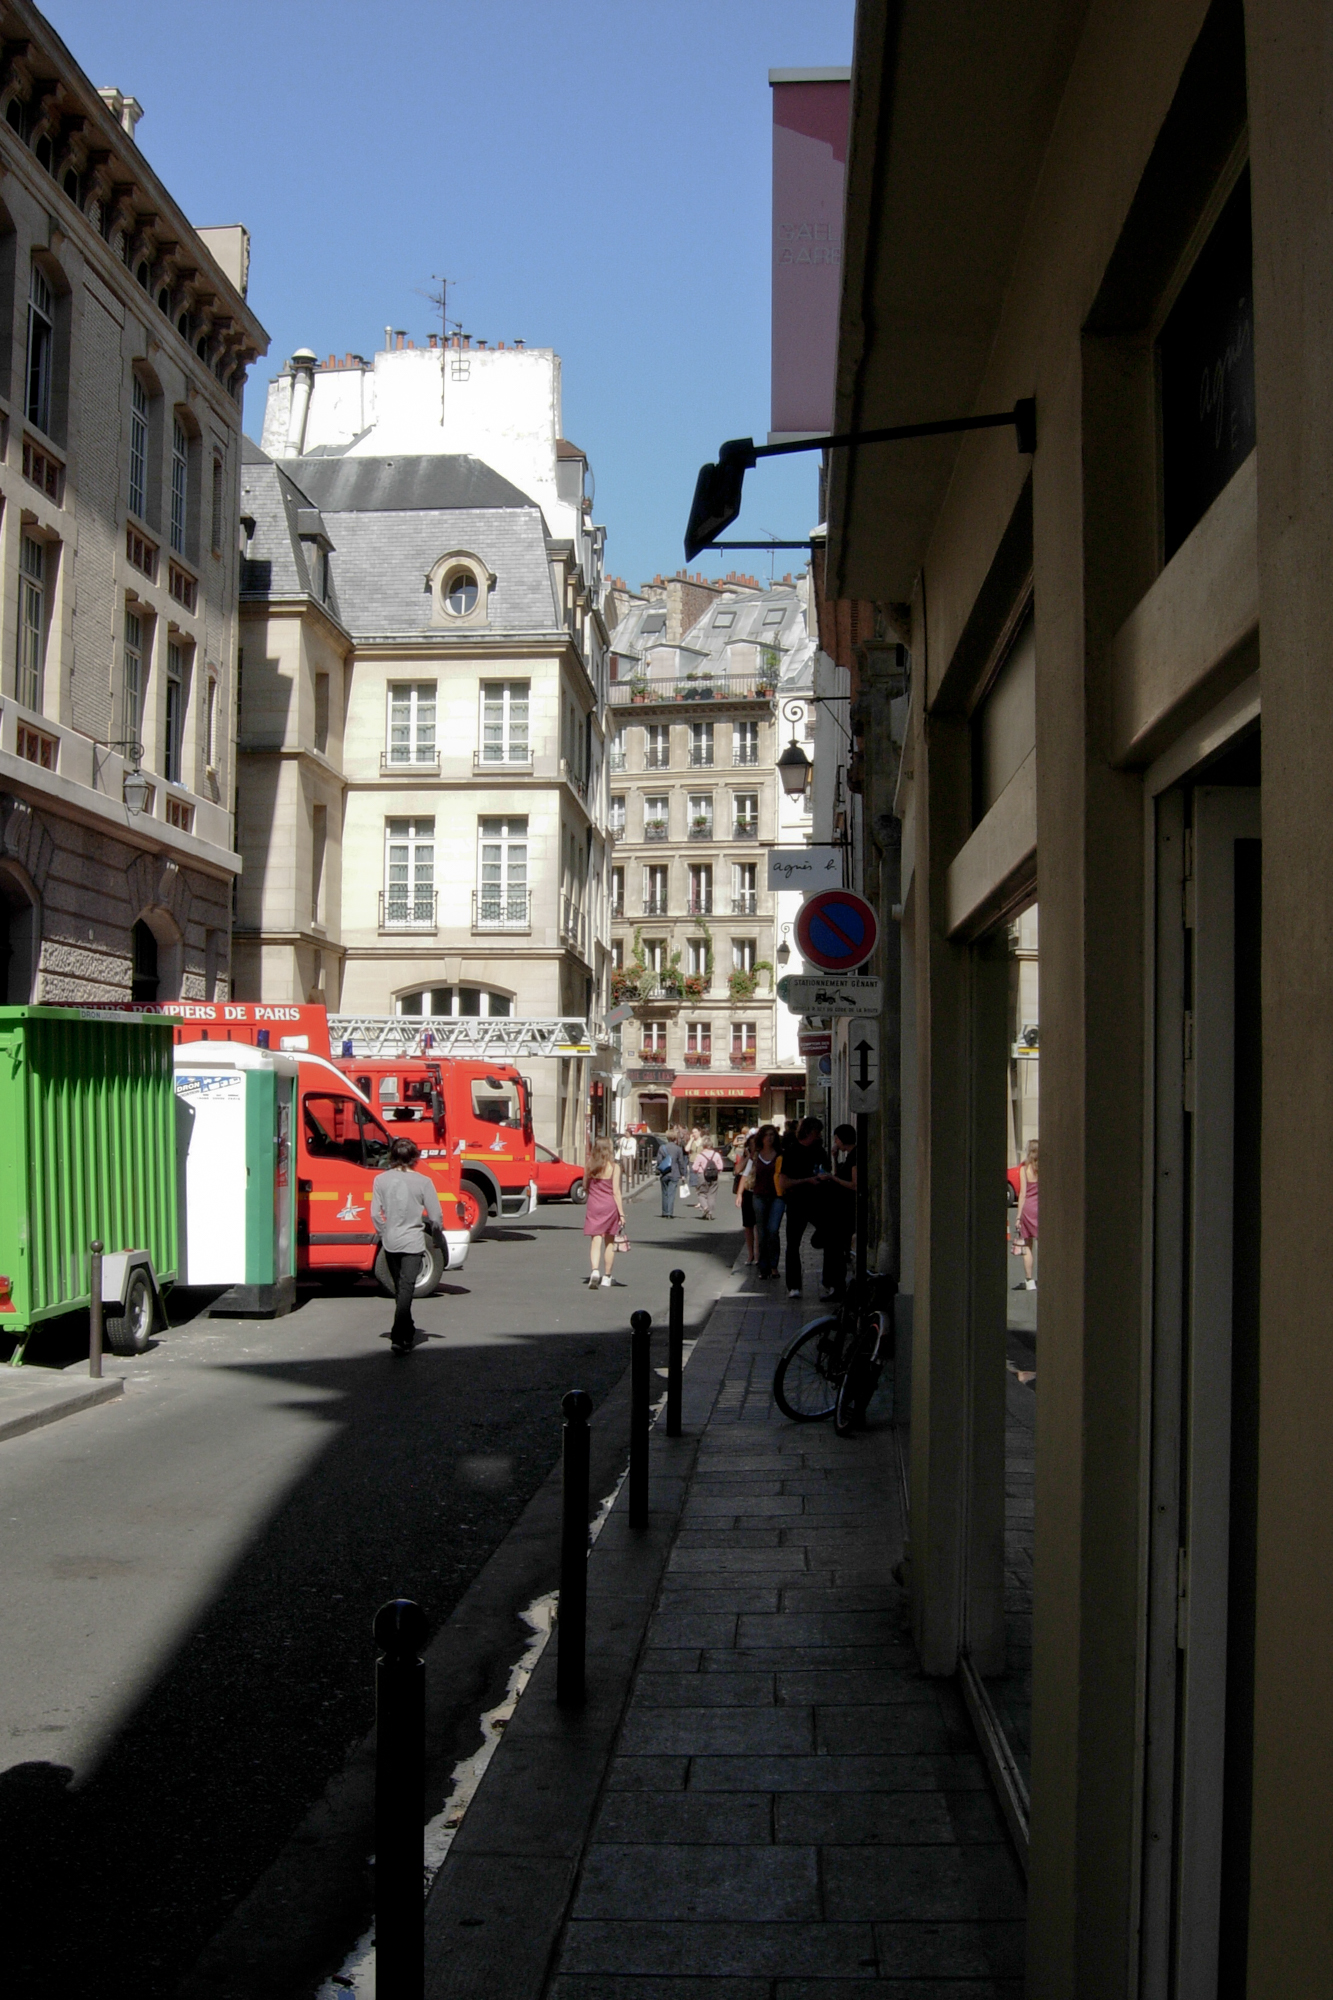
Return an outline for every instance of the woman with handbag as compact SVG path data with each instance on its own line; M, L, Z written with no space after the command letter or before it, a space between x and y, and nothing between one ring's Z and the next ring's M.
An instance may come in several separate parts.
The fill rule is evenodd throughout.
M602 1136L594 1141L588 1153L585 1168L586 1208L583 1232L591 1241L591 1272L586 1282L588 1288L609 1287L614 1283L611 1273L616 1253L616 1241L624 1226L620 1166L611 1140Z

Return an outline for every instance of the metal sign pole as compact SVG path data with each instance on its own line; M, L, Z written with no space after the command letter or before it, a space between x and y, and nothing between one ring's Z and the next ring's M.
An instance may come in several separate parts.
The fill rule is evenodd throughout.
M857 1183L855 1201L856 1223L856 1279L858 1288L863 1287L867 1269L867 1240L869 1216L868 1153L869 1114L860 1110L856 1115L857 1153Z

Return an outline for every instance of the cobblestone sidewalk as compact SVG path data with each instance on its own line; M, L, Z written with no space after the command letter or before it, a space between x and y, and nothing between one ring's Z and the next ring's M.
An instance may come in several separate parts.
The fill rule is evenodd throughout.
M554 1705L554 1645L540 1661L432 1891L427 1910L427 1996L440 2000L843 2000L870 1991L898 2000L1019 2000L1024 1950L1024 1888L958 1694L918 1672L904 1594L891 1577L903 1543L898 1460L890 1426L840 1441L829 1424L791 1425L771 1405L771 1374L782 1344L815 1311L753 1286L718 1303L686 1369L683 1437L652 1436L652 1525L632 1535L621 1496L593 1550L589 1571L589 1704L573 1714Z
M769 1392L775 1357L805 1312L756 1293L719 1304L709 1334L735 1333L651 1622L559 1957L556 2000L829 2000L869 1980L898 2000L1009 2000L1021 1991L1024 1891L961 1704L952 1687L924 1679L915 1665L904 1594L890 1576L903 1544L898 1479L890 1428L844 1442L828 1424L793 1426L777 1414Z

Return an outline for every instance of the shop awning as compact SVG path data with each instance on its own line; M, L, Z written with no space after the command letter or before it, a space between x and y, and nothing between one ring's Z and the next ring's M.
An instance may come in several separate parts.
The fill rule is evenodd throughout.
M765 1087L765 1080L753 1074L734 1073L708 1077L678 1077L672 1087L672 1097L699 1100L711 1099L758 1100Z

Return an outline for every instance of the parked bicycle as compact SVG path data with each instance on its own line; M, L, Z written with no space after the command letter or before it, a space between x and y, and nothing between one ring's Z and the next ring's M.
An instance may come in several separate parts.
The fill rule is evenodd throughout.
M837 1434L845 1437L864 1424L867 1410L894 1350L892 1299L897 1285L890 1274L868 1273L862 1285L853 1279L844 1298L830 1313L805 1326L784 1350L775 1369L773 1396L783 1414L797 1422L819 1421L833 1415Z

